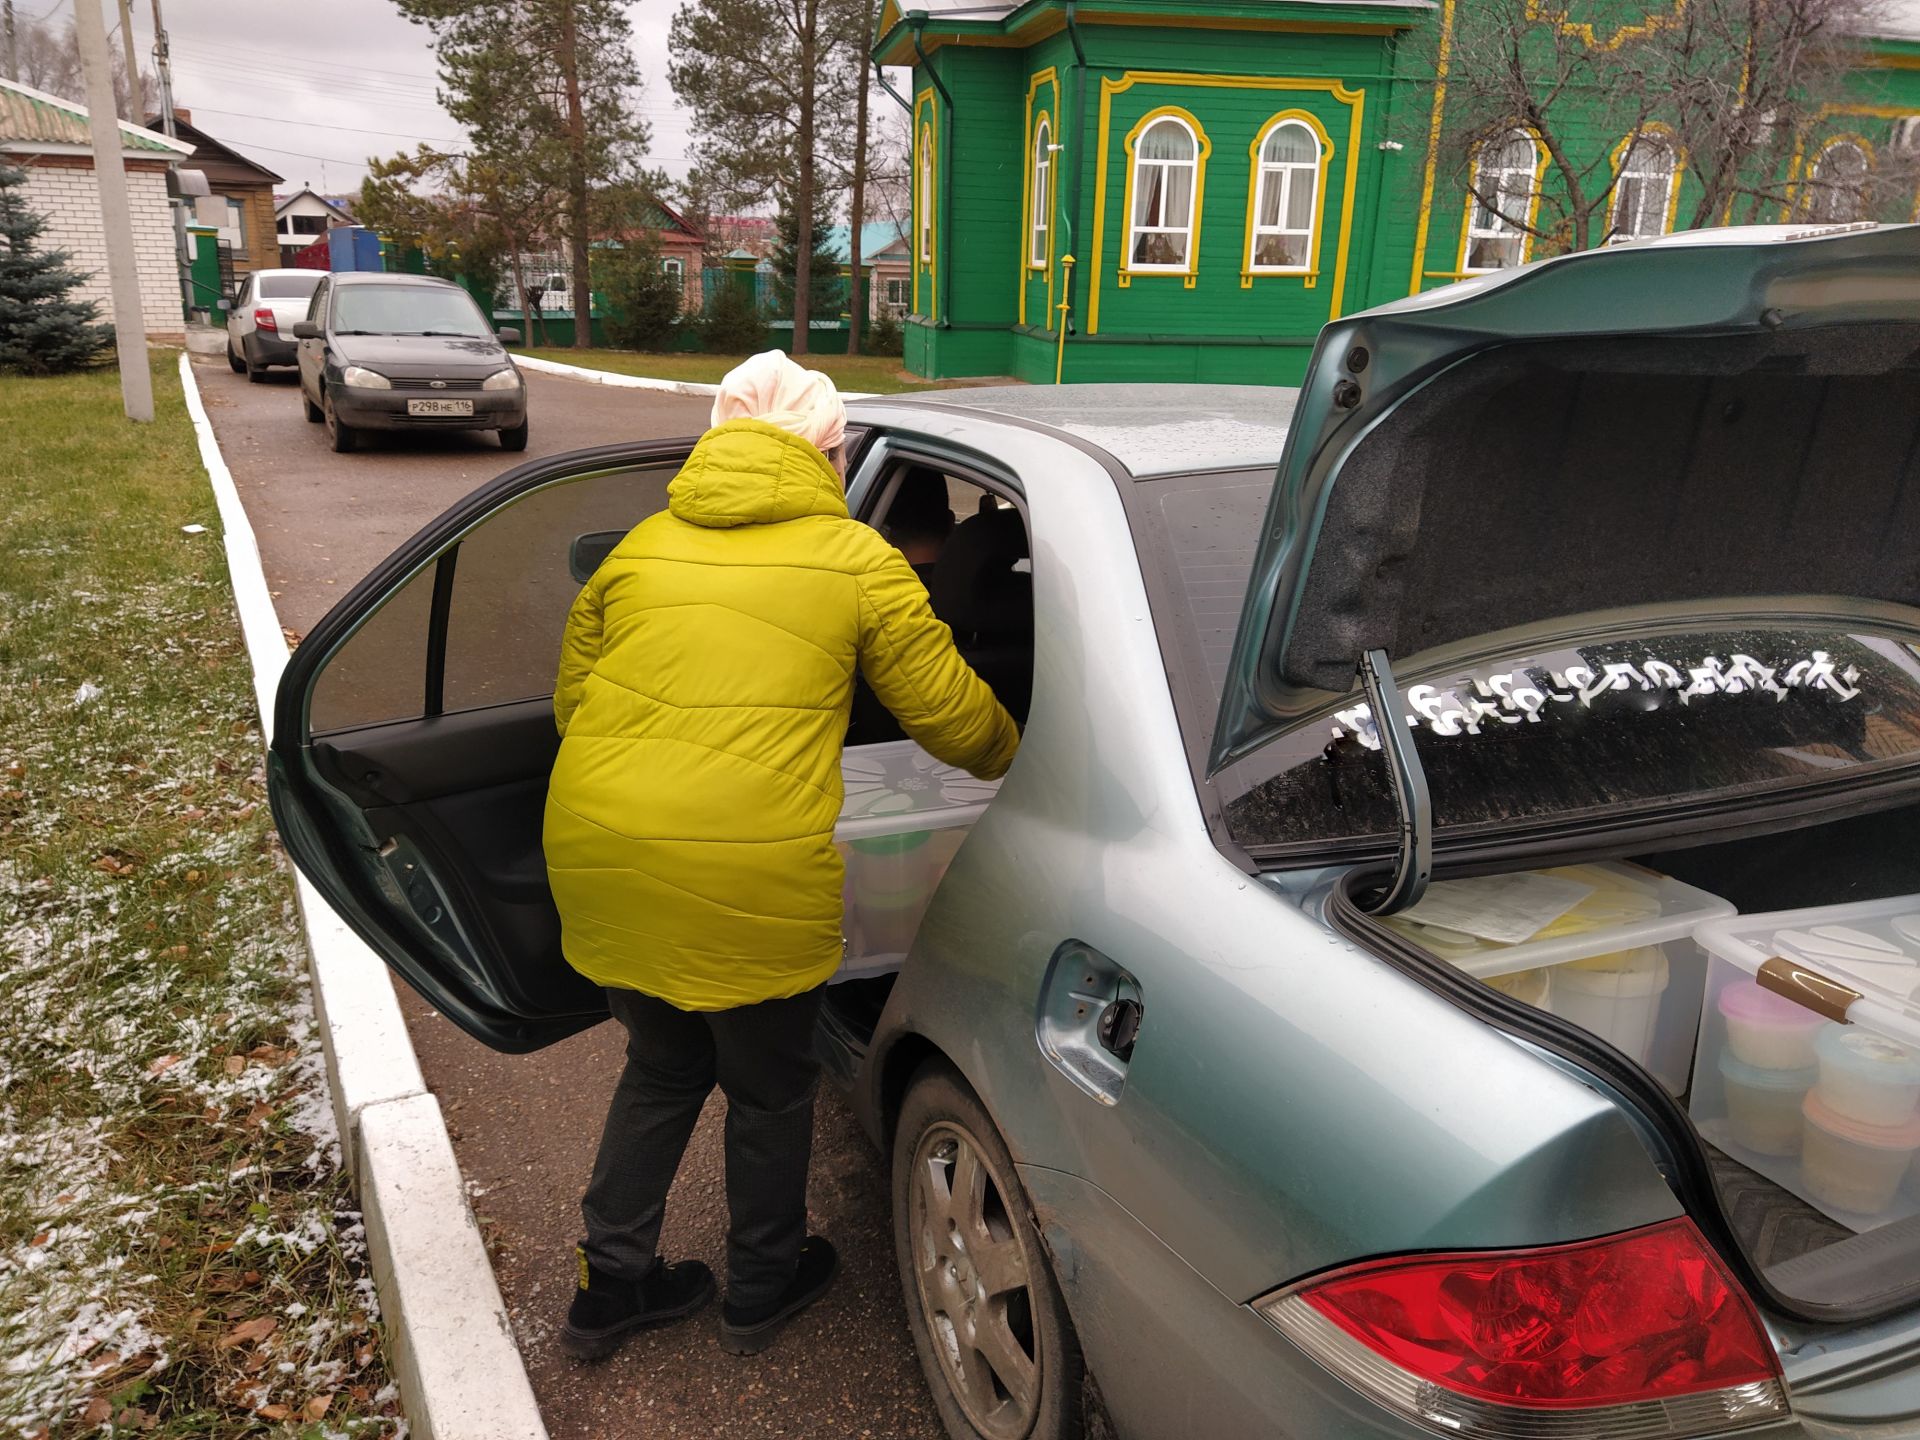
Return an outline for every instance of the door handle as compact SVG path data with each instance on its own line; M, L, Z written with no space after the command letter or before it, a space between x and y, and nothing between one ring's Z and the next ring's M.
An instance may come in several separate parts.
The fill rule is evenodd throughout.
M1144 1020L1144 1005L1139 983L1124 967L1081 941L1067 941L1055 950L1043 981L1036 1018L1036 1040L1045 1058L1080 1090L1103 1104L1117 1104Z

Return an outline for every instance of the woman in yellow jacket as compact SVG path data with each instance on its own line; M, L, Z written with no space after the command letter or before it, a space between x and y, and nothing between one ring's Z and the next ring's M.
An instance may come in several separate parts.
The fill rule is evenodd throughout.
M1019 740L1011 718L957 652L909 562L874 530L849 518L844 496L844 409L829 380L772 351L745 362L722 381L709 429L668 489L668 508L636 526L586 584L568 617L554 702L562 739L548 794L543 843L568 962L604 988L629 1044L583 1209L578 1284L562 1338L583 1359L608 1355L632 1330L693 1314L715 1293L712 1273L699 1261L664 1264L655 1252L668 1189L704 1102L716 1082L729 1100L725 1137L730 1230L721 1344L738 1354L764 1349L787 1320L826 1290L838 1263L830 1243L805 1231L805 1199L818 1068L810 1046L823 986L841 961L842 865L831 838L842 800L839 763L857 672L923 748L985 779L1004 774Z

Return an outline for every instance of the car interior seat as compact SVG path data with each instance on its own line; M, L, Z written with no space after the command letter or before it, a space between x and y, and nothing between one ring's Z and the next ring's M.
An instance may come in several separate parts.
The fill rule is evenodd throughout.
M1014 508L983 509L957 526L934 569L930 592L934 610L952 628L957 648L1017 720L1024 723L1031 698L1034 639L1034 616L1029 543L1023 516Z

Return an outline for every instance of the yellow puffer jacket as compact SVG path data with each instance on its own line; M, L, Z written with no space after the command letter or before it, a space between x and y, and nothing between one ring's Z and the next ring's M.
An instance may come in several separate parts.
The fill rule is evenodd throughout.
M707 432L668 490L668 509L635 526L588 582L569 613L554 703L562 740L545 807L544 847L568 962L597 984L641 990L687 1010L720 1010L798 994L827 980L841 960L842 862L830 839L842 802L840 758L857 668L915 741L942 760L987 779L1004 774L1019 741L1012 719L957 652L907 560L874 530L849 518L839 475L812 444L766 423L738 419Z

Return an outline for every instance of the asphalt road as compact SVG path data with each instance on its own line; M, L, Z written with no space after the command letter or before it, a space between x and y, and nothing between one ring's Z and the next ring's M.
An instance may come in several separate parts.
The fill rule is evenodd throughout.
M579 1204L620 1060L621 1035L610 1023L532 1056L498 1055L464 1036L401 985L402 1006L429 1086L440 1098L542 1411L553 1437L863 1437L936 1440L940 1435L903 1319L882 1166L839 1098L823 1087L809 1200L811 1225L839 1245L844 1267L834 1290L762 1357L729 1357L715 1343L716 1312L637 1338L608 1363L581 1367L560 1354L555 1340L573 1285ZM436 514L523 458L620 440L694 434L706 427L707 401L530 374L530 445L526 457L501 453L492 435L380 438L367 451L335 456L320 426L305 423L291 370L252 386L217 357L194 356L206 407L253 523L283 626L302 635L365 573ZM671 1257L699 1256L724 1274L723 1103L716 1095L695 1133L670 1201L662 1247Z

